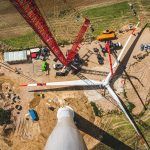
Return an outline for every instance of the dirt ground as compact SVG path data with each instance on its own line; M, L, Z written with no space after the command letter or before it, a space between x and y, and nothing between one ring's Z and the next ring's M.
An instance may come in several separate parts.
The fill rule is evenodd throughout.
M3 127L0 127L0 149L5 150L42 150L48 137L52 131L57 121L56 114L59 107L66 105L71 106L75 111L77 113L98 127L102 127L105 131L111 126L113 130L121 125L118 122L111 125L112 119L110 118L103 119L100 117L95 116L90 103L92 101L96 103L98 107L104 111L104 113L114 110L119 110L114 100L109 95L107 91L105 91L105 98L101 95L104 94L104 90L81 90L73 88L45 87L47 88L40 87L36 88L30 87L31 88L21 87L18 85L25 83L46 82L79 80L79 77L70 74L66 77L55 77L55 71L52 66L54 65L53 58L54 58L52 54L47 62L50 64L50 74L47 75L41 71L41 61L35 61L31 64L27 64L11 65L11 67L20 69L23 74L29 78L27 79L2 67L0 69L0 73L4 73L4 76L0 76L0 81L5 84L10 83L13 90L21 99L20 104L23 108L18 115L15 109L13 114L15 119L15 130L7 138L1 134L3 131ZM136 107L132 110L134 115L140 114L143 110L145 104L149 103L150 99L150 87L148 83L150 72L149 64L150 58L149 54L145 56L146 57L140 61L138 61L132 57L139 54L144 55L147 53L140 51L140 45L143 43L149 43L150 35L150 31L147 27L142 34L142 35L136 44L130 57L126 70L127 74L123 72L123 76L121 76L114 81L113 87L115 91L124 102L132 102ZM1 38L12 37L16 37L33 31L25 22L14 8L10 4L8 0L6 1L0 0L0 5L6 3L2 10L1 8L0 17L1 22L0 31ZM84 59L88 56L85 64L82 68L81 74L87 78L101 81L106 78L107 74L110 72L110 68L107 54L104 58L104 65L99 65L95 53L93 52L93 48L99 48L99 44L96 40L91 43L89 42L83 43L80 52L80 57ZM85 9L88 7L92 7L91 3L96 6L98 2L103 5L116 2L116 0L107 1L99 0L90 1L86 0L82 1L76 0L74 4L69 1L69 7L80 9ZM88 149L92 149L101 142L100 141L86 133L81 131ZM28 120L27 114L29 108L34 108L37 112L40 120L36 122L32 122L30 118ZM124 45L131 32L128 32L120 35L117 41ZM70 45L61 48L64 53L72 46ZM149 112L142 117L146 120L149 120ZM128 45L127 50L134 40L134 36ZM52 6L52 10L56 10L57 15L57 7ZM44 94L44 99L39 96L40 93ZM113 63L116 57L112 56ZM51 111L50 106L55 109ZM49 2L44 0L46 2L48 7ZM117 55L121 52L118 49ZM15 20L12 25L12 19ZM34 90L39 90L38 92L34 92ZM140 31L140 27L136 32ZM124 95L124 91L126 92L126 96ZM125 122L123 125L129 124ZM45 8L45 9L49 9L49 7ZM55 22L54 25L58 25ZM71 24L72 27L75 24Z
M91 106L90 101L94 101L101 108L106 112L112 110L117 109L116 104L109 96L106 90L106 96L108 100L101 95L104 91L100 90L77 90L74 88L67 88L56 89L59 87L48 87L43 89L43 87L34 88L32 87L20 87L19 85L23 83L43 82L66 81L75 80L79 80L78 76L73 75L69 74L68 76L64 77L55 77L55 71L52 67L54 63L52 60L54 58L52 54L47 62L48 62L50 66L50 74L46 76L46 73L41 72L41 61L35 61L31 64L27 64L11 65L12 68L20 68L21 72L30 78L27 79L2 67L1 66L0 72L4 74L5 80L2 80L7 83L12 82L12 89L20 96L21 100L20 104L23 108L20 113L21 114L16 115L16 123L15 121L16 128L14 133L9 137L9 141L4 140L4 137L0 137L2 139L1 142L2 150L8 149L17 150L32 150L37 149L41 150L44 147L46 140L53 129L56 123L56 112L60 106L68 105L72 107L76 112L89 121L99 125L101 118L99 117L95 117ZM150 38L150 32L149 28L146 28L139 39L134 48L129 60L126 70L133 84L132 86L131 82L126 78L121 77L116 80L113 86L117 94L121 97L123 101L128 101L132 102L135 106L133 113L138 114L143 111L143 106L142 102L145 104L150 100L148 96L150 86L149 88L148 80L150 73L149 63L150 59L149 54L139 62L132 57L139 54L139 53L146 54L146 52L140 52L140 45L143 43L148 43ZM86 54L90 57L86 60L87 64L83 66L83 71L80 73L89 79L100 80L106 79L105 78L110 71L108 59L108 54L104 59L104 65L99 65L97 60L96 55L93 51L93 48L99 48L99 43L95 41L91 43L83 43L80 52L80 57L84 59ZM100 142L91 136L82 132L81 132L87 145L88 149L92 149L96 145ZM36 108L39 116L39 122L32 122L30 119L26 120L27 113L29 108ZM122 43L123 46L130 34L130 32L120 35L117 41ZM66 45L64 48L61 48L64 52L71 47ZM126 91L127 98L125 98L123 94L122 89ZM132 43L135 37L132 38L127 49L127 50ZM42 93L44 94L44 98L42 98L37 95ZM122 84L122 80L125 80L125 84L123 88ZM133 85L136 89L138 93L138 97L133 87ZM54 110L53 111L48 108L53 106ZM38 92L33 92L33 90L42 90ZM113 63L116 59L112 56ZM140 31L140 27L136 32L136 34ZM120 50L118 50L117 55L119 54ZM123 73L125 77L127 76Z

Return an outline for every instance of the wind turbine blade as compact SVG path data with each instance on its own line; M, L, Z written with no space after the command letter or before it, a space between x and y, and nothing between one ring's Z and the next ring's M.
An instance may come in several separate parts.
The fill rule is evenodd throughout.
M78 80L70 81L60 82L56 82L42 83L27 84L22 84L21 86L35 87L36 86L92 86L90 85L94 86L93 85L97 86L101 86L104 84L102 82L94 80L86 79L88 80Z
M116 94L109 85L106 85L106 87L108 91L112 97L117 103L121 109L128 119L131 124L134 128L138 135L141 136L141 134L138 128L131 118L128 114L125 108L124 107Z
M120 100L116 94L109 85L107 85L105 86L112 97L117 103L127 118L135 130L139 136L139 137L143 137L142 138L145 143L146 144L144 144L147 149L149 149L150 147L143 134L139 128L134 120L134 119L129 113L128 111L127 113L127 111Z
M136 26L135 27L135 28L132 33L131 33L124 46L118 57L115 62L113 66L113 71L114 73L114 68L119 64L119 60L120 61L123 54L126 48L134 33L133 33L138 26L139 26L140 22L138 22ZM108 81L110 81L112 76L111 75L111 71L106 78L105 81L106 84L110 82Z

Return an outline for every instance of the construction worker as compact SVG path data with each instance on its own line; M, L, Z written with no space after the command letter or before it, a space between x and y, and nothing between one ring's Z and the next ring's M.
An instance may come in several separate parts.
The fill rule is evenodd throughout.
M103 56L106 56L105 52L106 53L105 47L104 49L100 43L100 47L99 52L100 50L103 54Z
M130 8L132 11L133 7L133 4L131 3L129 3Z
M90 27L92 33L95 31L92 25Z

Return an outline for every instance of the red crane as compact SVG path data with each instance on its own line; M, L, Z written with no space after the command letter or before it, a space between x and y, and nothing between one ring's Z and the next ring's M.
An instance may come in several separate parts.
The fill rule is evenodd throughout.
M49 29L46 23L46 22L42 16L42 15L39 9L34 0L10 0L10 1L15 7L23 17L26 21L33 29L39 36L42 40L48 47L52 52L59 60L60 62L66 66L67 65L67 61L63 54L59 48L55 39Z
M15 7L23 17L26 21L33 29L39 36L42 40L48 47L52 52L59 60L60 62L66 66L67 65L67 61L65 57L59 48L55 39L49 29L46 23L46 22L42 16L42 15L39 9L34 0L10 0L10 1Z
M110 66L111 76L113 76L113 72L112 63L111 54L110 45L110 41L107 41L105 47L105 48L107 51L109 56L109 60Z
M67 60L68 64L72 62L75 56L78 52L80 48L80 43L82 42L83 38L84 35L90 25L90 19L89 21L86 17L85 20L78 34L78 35L75 40L72 47L67 56Z
M79 45L89 25L90 21L87 19L85 19L85 21L75 41L67 59L65 57L61 51L55 39L49 29L46 22L42 16L42 15L38 7L35 2L35 0L10 0L10 1L15 7L18 11L23 17L26 21L33 29L39 36L42 40L48 47L56 57L64 66L68 66L70 63L74 58L79 49Z

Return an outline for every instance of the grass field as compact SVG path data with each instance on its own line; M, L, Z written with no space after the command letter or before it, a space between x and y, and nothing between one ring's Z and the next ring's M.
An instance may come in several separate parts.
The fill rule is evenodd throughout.
M8 45L14 48L20 48L24 49L30 47L35 47L39 45L40 43L40 41L36 34L34 32L30 32L32 33L29 33L23 36L13 38L9 39L10 38L6 39L2 40L4 39L0 40L7 45Z
M84 18L85 17L91 18L90 19L92 24L95 30L94 33L91 33L90 30L88 35L96 37L98 35L104 30L110 28L108 29L113 29L115 30L120 28L120 27L129 23L135 23L137 20L132 14L128 5L128 2L122 2L120 3L112 4L107 6L103 6L97 5L93 8L88 7L88 9L81 9L80 12ZM7 6L4 1L0 3L6 7L0 7L0 11L2 15L3 18L0 24L1 29L7 31L3 35L2 37L0 32L0 41L1 41L14 48L26 48L30 47L37 46L42 43L40 41L36 36L36 39L33 31L27 32L25 31L27 25L20 15L15 10L7 1ZM60 44L62 42L60 41L65 41L67 40L72 41L77 34L78 33L78 29L83 20L79 22L76 21L75 16L74 18L70 18L70 16L66 16L63 18L58 19L55 21L50 18L51 29L54 31L54 35L57 35L56 39L57 39ZM18 29L19 30L17 34L14 34L14 38L13 35L13 30L9 31L11 26L16 30ZM68 25L68 21L69 19L69 23Z
M109 134L118 139L124 143L130 146L131 148L136 149L142 150L146 150L146 149L143 143L142 145L142 140L140 140L132 126L123 114L119 115L112 114L101 117L100 129L101 128L108 132ZM137 123L138 125L145 137L149 144L150 140L150 130L149 126L150 118L148 117L149 115L149 111L146 111L143 116L145 117L141 117L136 120L141 120L143 124L142 125L138 123ZM100 144L96 146L93 150L101 150L105 149L106 150L110 150L111 148L101 143ZM105 124L104 128L103 125L103 124Z
M108 6L100 7L89 9L83 12L83 14L91 19L95 18L96 17L101 17L106 19L107 20L116 18L126 15L127 12L129 12L129 7L127 2L122 2L120 3L115 4Z
M94 34L95 36L102 32L104 30L108 28L114 29L118 29L120 27L124 24L124 25L130 22L135 23L137 20L137 18L133 16L133 15L128 4L128 2L120 2L122 3L113 4L109 6L99 7L86 10L82 12L84 16L89 17L91 21L94 27L95 27L95 31Z

